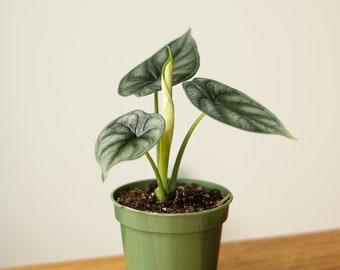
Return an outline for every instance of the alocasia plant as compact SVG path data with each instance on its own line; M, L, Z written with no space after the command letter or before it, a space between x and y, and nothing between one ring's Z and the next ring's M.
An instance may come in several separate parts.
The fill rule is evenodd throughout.
M133 160L145 155L149 161L154 172L158 186L156 193L158 199L163 200L166 195L175 189L180 164L184 151L192 133L203 117L207 115L216 120L234 127L253 132L282 135L289 138L293 138L278 118L266 108L240 91L212 79L202 78L195 78L189 81L196 73L200 64L200 59L196 44L189 30L183 35L165 46L149 58L130 71L119 83L118 93L123 96L135 95L139 97L154 94L154 112L149 113L139 110L134 110L119 117L108 124L99 135L96 142L95 151L96 158L101 167L103 181L105 180L111 167L122 161ZM183 141L176 158L171 176L168 171L171 145L174 127L174 103L172 97L172 87L182 82L182 86L190 101L202 112L189 129ZM160 113L158 92L162 92L162 106ZM152 157L149 152L156 145L156 157Z

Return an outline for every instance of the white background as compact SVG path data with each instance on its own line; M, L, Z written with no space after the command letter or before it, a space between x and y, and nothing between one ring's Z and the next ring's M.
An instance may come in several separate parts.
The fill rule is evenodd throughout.
M201 68L197 75L219 80L248 94L273 111L299 140L292 141L282 137L249 133L226 126L207 118L201 122L190 142L182 165L181 176L210 180L227 186L233 193L235 198L231 206L229 220L224 224L223 241L228 241L340 228L340 184L339 160L340 152L340 74L340 2L336 0L270 0L200 1L195 0L145 1L17 0L0 0L0 232L0 267L40 263L110 255L122 253L119 225L114 218L113 209L109 196L113 189L124 183L153 176L146 159L123 163L112 169L106 183L101 183L99 167L94 158L94 143L99 132L109 121L126 112L137 108L152 111L152 98L120 97L116 91L120 79L132 68L167 43L191 28L201 56ZM174 88L177 118L174 143L176 149L187 128L199 113L184 95L181 86Z

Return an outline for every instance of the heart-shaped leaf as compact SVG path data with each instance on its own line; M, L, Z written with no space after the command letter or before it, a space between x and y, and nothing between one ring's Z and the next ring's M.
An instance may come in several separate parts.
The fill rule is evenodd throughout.
M196 107L211 117L226 124L245 130L254 132L283 135L290 138L294 138L287 130L276 116L263 106L256 101L239 91L221 83L210 79L202 78L196 78L193 80L182 84L187 96Z
M199 55L196 43L191 34L191 30L188 30L187 32L177 39L165 46L152 56L133 69L128 74L124 76L120 82L118 89L119 94L123 96L128 96L133 94L137 96L143 96L151 94L157 91L161 90L161 82L162 68L168 57L168 47L169 45L173 58L173 74L172 83L175 85L191 78L197 71L199 67Z
M150 114L144 112L140 110L135 110L124 115L114 120L107 125L99 135L96 142L95 151L96 158L102 169L102 178L104 181L107 176L109 169L116 164L122 161L137 159L146 153L158 142L162 135L165 127L164 120L161 115L152 113Z

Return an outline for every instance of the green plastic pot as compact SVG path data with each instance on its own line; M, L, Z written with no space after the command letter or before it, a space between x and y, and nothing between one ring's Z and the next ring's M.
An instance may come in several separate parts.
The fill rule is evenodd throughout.
M121 223L121 231L127 270L216 270L217 266L221 235L223 222L227 219L229 207L232 197L224 204L213 209L202 211L200 212L177 214L155 213L140 211L124 206L114 200L115 194L122 189L129 187L142 187L154 180L143 180L124 185L114 191L112 196L114 204L116 219ZM209 182L191 179L179 179L178 182L190 183L194 182L208 188L215 188L219 190L224 194L230 193L227 189L219 185Z

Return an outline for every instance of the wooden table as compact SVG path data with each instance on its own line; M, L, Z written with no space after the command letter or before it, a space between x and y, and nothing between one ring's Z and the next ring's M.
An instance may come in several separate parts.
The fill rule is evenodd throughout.
M340 229L337 230L297 235L238 242L224 243L221 245L218 270L281 270L285 269L324 270L340 270ZM11 268L5 270L98 270L125 270L125 265L123 256L110 257L82 260L70 262L66 262Z

